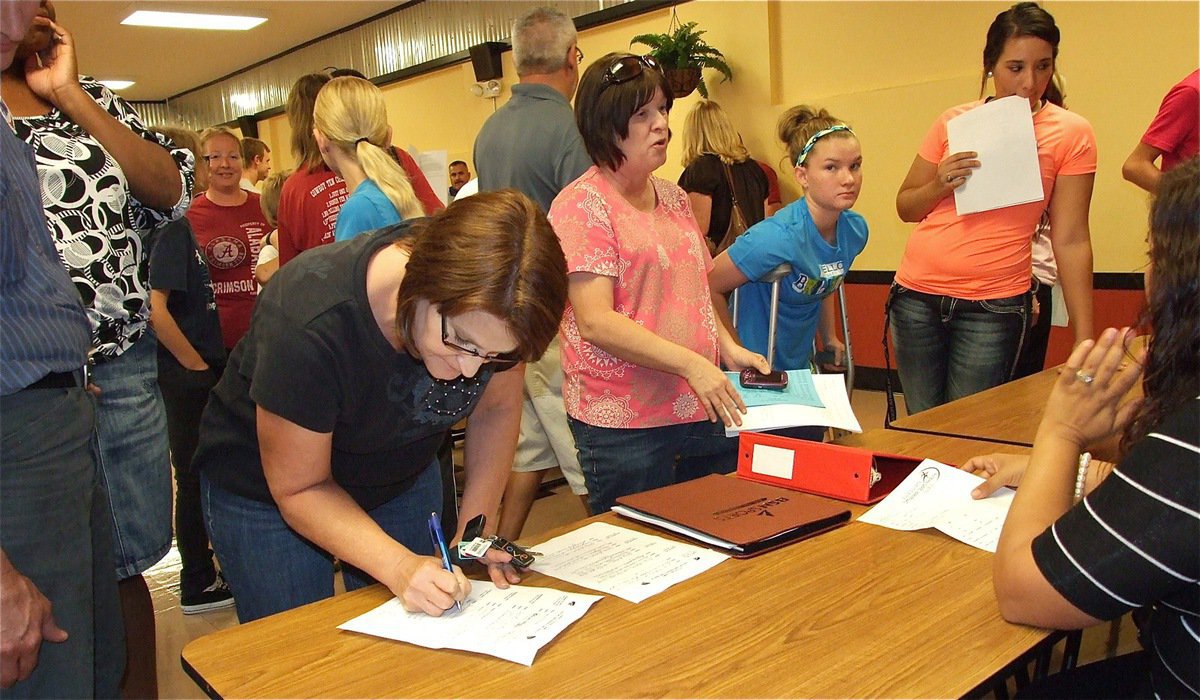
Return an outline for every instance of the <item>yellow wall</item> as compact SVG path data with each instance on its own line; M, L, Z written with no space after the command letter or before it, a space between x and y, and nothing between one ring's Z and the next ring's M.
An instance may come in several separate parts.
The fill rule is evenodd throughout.
M981 53L988 23L1010 2L810 2L806 0L695 0L677 6L680 21L698 21L708 40L727 55L736 80L722 84L714 72L705 72L712 97L727 108L755 157L777 165L784 154L774 134L775 119L788 107L802 102L823 106L855 127L863 143L865 182L857 210L868 218L873 236L855 269L895 269L911 226L901 223L894 211L894 196L930 123L944 108L978 97ZM1097 272L1126 272L1138 269L1144 257L1145 196L1120 178L1121 163L1140 138L1168 88L1198 65L1200 6L1197 2L1047 2L1043 5L1054 15L1063 34L1058 65L1066 80L1068 106L1092 121L1099 145L1099 162L1091 219ZM396 145L448 150L449 158L471 160L473 138L492 110L492 101L475 97L468 91L474 80L470 64L460 64L386 87L385 92ZM662 10L583 32L579 44L589 62L610 51L627 49L630 36L667 30L671 11ZM290 164L287 120L282 116L260 123L260 136L269 144L279 168ZM681 140L676 138L659 175L674 180L680 173ZM504 56L504 89L496 104L506 102L515 74L508 52ZM677 101L672 114L677 130L698 94ZM787 201L798 195L789 171L780 175Z

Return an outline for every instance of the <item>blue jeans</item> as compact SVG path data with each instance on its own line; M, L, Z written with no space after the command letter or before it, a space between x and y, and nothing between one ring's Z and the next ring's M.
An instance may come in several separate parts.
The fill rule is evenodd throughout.
M116 576L112 566L112 527L105 493L97 475L90 445L94 426L94 401L80 388L66 389L28 389L0 398L0 412L3 416L0 449L0 546L16 569L29 578L52 604L55 620L70 636L65 643L41 643L37 667L29 678L0 693L0 698L43 697L116 697L125 664L125 645Z
M913 414L1001 384L1012 379L1017 359L1025 337L1031 302L1029 293L999 299L971 301L945 296L925 294L894 285L889 317L897 364L908 413Z
M593 426L568 417L569 424L574 435L587 488L590 510L594 515L608 511L619 497L690 480L713 473L729 473L737 468L738 437L726 438L723 424L704 421L651 428L608 428Z
M153 334L148 331L121 355L96 365L93 372L93 382L102 390L97 401L96 463L110 500L117 575L120 580L140 574L161 559L170 548L172 524L172 480L165 407L157 382L157 342Z
M334 591L333 557L291 529L274 503L266 503L236 495L215 485L201 472L201 495L205 521L218 562L235 598L239 620L243 623L333 596ZM416 554L431 555L433 550L428 528L428 514L437 510L442 502L440 468L436 461L422 472L409 490L367 513L387 534ZM343 580L348 591L376 583L368 574L343 563Z

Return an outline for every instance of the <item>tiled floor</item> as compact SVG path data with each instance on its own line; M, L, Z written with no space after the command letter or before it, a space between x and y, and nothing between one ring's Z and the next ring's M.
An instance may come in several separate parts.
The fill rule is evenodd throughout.
M154 600L157 626L157 659L160 696L164 698L191 698L202 697L201 691L182 670L180 656L183 646L191 640L208 633L237 624L234 609L184 616L179 609L178 588L179 564L177 552L173 549L167 557L147 573L148 583ZM536 500L521 539L534 543L540 533L583 517L581 504L562 483L553 489L551 494ZM858 390L853 393L852 404L864 430L881 427L886 404L882 393ZM1102 626L1085 633L1081 662L1103 657L1109 626ZM1134 635L1127 624L1121 631L1122 651L1130 650Z

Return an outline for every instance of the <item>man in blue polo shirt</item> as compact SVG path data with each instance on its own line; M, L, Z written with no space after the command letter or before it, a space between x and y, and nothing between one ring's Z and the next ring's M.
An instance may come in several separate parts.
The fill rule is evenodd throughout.
M480 192L513 187L537 202L544 214L560 191L592 166L576 125L570 103L578 84L583 53L577 47L577 31L571 18L553 7L540 7L526 12L514 22L512 37L514 61L520 82L512 88L512 98L486 121L475 142L473 159L478 171ZM562 372L557 339L538 362L525 366L525 396L520 437L513 470L504 495L498 534L515 541L520 535L545 471L558 465L586 510L586 489L562 399Z
M0 276L0 606L0 683L6 697L116 697L124 662L123 632L112 560L111 525L106 497L99 481L89 445L94 428L94 405L85 390L84 368L91 343L88 322L78 294L58 256L44 216L32 149L14 134L9 111L0 100L4 120L0 130ZM7 69L39 6L38 0L0 0L0 42L4 46L0 69Z

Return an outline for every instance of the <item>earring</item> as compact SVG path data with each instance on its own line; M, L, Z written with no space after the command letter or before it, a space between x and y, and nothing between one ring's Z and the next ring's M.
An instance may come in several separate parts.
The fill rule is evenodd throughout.
M988 71L986 74L986 76L989 80L990 79L993 77L993 73L992 71Z

